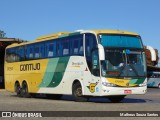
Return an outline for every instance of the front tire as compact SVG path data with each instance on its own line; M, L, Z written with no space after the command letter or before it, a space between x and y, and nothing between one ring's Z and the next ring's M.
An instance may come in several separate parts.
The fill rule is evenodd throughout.
M77 82L73 85L72 90L72 94L74 97L76 102L84 102L88 101L88 98L82 95L82 88L80 83L78 82Z

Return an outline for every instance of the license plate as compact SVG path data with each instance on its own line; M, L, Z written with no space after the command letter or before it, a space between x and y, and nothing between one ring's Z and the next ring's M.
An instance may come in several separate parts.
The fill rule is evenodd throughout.
M131 94L132 92L132 90L124 90L124 93L127 94Z

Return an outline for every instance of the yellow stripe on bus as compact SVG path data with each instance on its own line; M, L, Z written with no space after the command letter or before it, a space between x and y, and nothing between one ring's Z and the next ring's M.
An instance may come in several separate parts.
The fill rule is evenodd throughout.
M121 79L111 78L107 78L108 81L113 84L120 86L136 86L136 84L129 84L129 81L131 80L125 79Z

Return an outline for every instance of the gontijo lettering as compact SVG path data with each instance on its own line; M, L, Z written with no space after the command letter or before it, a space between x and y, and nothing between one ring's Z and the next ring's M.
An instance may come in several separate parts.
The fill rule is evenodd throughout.
M20 71L27 71L40 70L40 63L36 63L34 64L21 64L20 67Z

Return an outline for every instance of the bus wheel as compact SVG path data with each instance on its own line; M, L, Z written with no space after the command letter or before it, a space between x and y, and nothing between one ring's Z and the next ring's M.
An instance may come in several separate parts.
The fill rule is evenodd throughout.
M82 88L80 83L78 82L77 81L74 85L73 83L72 94L75 98L75 101L78 102L84 102L88 101L88 98L83 96L82 93Z
M21 97L21 90L19 82L16 82L15 85L15 91L18 97Z
M158 88L160 89L160 84L159 82Z
M124 99L125 95L121 95L123 96L112 96L108 97L109 100L114 103L118 103L122 101Z
M26 82L23 82L22 84L21 95L22 97L29 98L30 96L30 94L28 92L28 86Z

